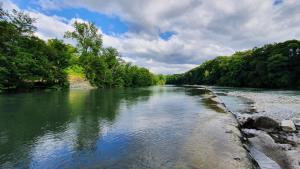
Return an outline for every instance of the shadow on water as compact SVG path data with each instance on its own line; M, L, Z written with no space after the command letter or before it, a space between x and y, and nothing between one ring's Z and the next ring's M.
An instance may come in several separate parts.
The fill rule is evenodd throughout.
M75 137L74 146L79 151L95 148L97 141L102 134L101 127L103 123L113 123L117 117L121 103L129 107L140 101L146 101L151 95L152 90L142 89L112 89L110 90L79 90L65 91L43 92L39 92L16 94L6 94L0 95L0 168L29 168L34 165L31 159L36 144L44 137L49 137L64 133L69 129L72 121Z

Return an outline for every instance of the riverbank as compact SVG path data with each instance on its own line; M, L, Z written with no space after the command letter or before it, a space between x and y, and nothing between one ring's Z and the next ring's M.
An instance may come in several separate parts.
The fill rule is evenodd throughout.
M82 75L75 75L71 74L71 76L70 74L68 78L69 80L70 85L69 88L72 89L93 89L96 88L92 86L89 82L84 76L85 75L80 76Z
M219 96L220 100L235 116L243 133L248 141L248 149L251 154L258 163L261 168L275 168L300 169L300 140L299 127L296 131L294 123L298 125L296 120L300 117L300 99L299 95L288 91L269 91L265 92L259 91L243 91L221 88L210 87L208 88ZM244 102L236 102L235 105L239 109L232 108L230 105L233 99ZM286 122L290 122L287 125Z
M203 104L213 111L211 112L201 112L202 115L207 114L204 120L199 127L195 127L193 132L198 134L191 134L193 142L188 142L187 146L188 145L194 145L189 149L195 149L195 145L197 147L196 150L206 150L204 151L193 151L193 154L189 156L198 160L192 160L197 164L194 168L218 168L251 169L249 168L256 169L257 165L254 163L252 158L244 147L245 146L242 137L243 137L237 122L231 113L227 111L225 106L213 92L204 87L198 87L197 89L201 91L201 95L203 98ZM198 136L201 135L206 135L206 137L192 137L194 136ZM192 88L196 88L193 85ZM198 144L200 143L206 143L204 144Z

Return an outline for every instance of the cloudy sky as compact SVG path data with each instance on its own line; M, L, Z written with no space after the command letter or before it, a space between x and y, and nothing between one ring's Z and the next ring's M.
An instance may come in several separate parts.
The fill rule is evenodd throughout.
M104 45L117 48L120 52L125 60L141 66L149 68L152 72L165 74L180 73L188 70L200 64L204 61L220 55L230 55L235 51L248 49L268 43L279 42L291 39L300 39L300 0L176 0L65 0L0 0L4 9L18 9L27 12L33 17L38 19L36 25L38 29L36 35L44 39L55 38L62 38L65 31L72 30L72 24L75 20L92 21L99 27L100 31L103 35Z

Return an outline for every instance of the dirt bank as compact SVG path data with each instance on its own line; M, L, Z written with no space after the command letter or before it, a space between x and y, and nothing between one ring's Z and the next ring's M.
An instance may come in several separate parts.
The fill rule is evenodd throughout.
M90 84L88 80L87 81L84 77L78 76L69 76L70 88L71 89L92 89L96 87L94 87Z

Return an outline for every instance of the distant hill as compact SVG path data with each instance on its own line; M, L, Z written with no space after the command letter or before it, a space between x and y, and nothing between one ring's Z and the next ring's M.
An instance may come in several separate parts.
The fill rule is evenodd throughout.
M185 73L167 76L167 84L194 84L217 85L223 86L246 87L271 88L300 88L300 41L296 40L290 40L285 42L265 45L259 48L256 47L250 50L239 52L237 52L230 56L220 56L212 60L207 61L195 68Z

